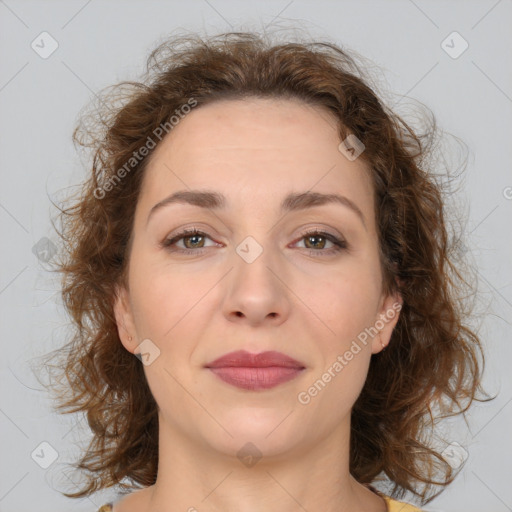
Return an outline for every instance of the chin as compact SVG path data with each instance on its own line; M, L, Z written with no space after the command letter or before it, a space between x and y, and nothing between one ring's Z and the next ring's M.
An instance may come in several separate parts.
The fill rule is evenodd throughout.
M267 431L259 436L251 434L237 434L233 433L233 438L225 438L221 440L210 440L212 449L218 453L226 456L226 459L250 468L257 464L260 468L265 465L274 465L281 460L284 461L289 460L290 451L296 446L297 440L289 437L278 436L280 435L266 437L268 433Z
M281 409L274 408L238 407L217 418L232 436L222 434L221 439L212 440L213 444L217 444L218 450L228 454L237 453L250 443L246 450L250 451L253 444L256 450L267 456L278 456L290 450L300 440L302 433L300 427L296 422L298 418L293 418L293 413L286 419L292 410L290 407Z

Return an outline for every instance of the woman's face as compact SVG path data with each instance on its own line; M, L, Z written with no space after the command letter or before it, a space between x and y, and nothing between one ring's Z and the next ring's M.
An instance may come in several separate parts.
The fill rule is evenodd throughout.
M132 250L129 256L128 289L120 289L115 307L121 340L129 352L142 355L147 379L159 408L161 428L173 436L233 456L250 441L265 456L299 452L319 443L346 437L350 426L350 411L363 386L372 354L386 345L398 317L398 297L382 296L372 184L362 158L349 159L340 151L336 123L327 111L293 100L253 99L221 101L194 109L179 122L155 150L145 175L135 215ZM294 359L299 365L285 368L279 359L255 361L261 368L249 368L243 360L227 362L222 370L206 366L225 354L240 350L255 354L273 350ZM191 197L191 193L215 193L220 205L207 198ZM164 201L179 191L189 194L178 201ZM321 199L333 194L343 196L338 202ZM202 232L185 236L180 234L185 228Z

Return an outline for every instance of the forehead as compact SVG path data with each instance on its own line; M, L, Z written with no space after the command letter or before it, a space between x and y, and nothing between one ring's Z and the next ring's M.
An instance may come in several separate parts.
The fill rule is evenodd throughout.
M271 151L275 152L294 149L299 155L304 156L307 149L311 150L314 146L332 144L337 144L336 118L324 108L307 104L296 99L247 98L249 99L221 100L195 108L174 127L162 145L157 149L157 153L174 146L175 151L194 149L193 153L198 156L203 152L225 152L229 150L232 155L242 151Z
M195 108L179 122L155 149L145 173L141 201L157 201L176 190L205 188L221 190L223 194L239 201L240 205L250 202L252 206L274 199L277 203L290 191L338 192L350 197L369 213L373 205L373 191L366 165L361 158L350 161L337 149L340 142L336 118L324 108L310 105L294 99L268 99L253 98L240 100L222 100Z

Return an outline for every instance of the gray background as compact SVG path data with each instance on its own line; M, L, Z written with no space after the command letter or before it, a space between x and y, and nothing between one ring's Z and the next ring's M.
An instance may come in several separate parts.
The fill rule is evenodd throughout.
M467 213L466 248L478 267L482 315L474 320L484 340L487 360L484 387L499 395L492 403L474 405L467 426L460 420L443 423L450 440L463 446L469 456L464 469L451 486L425 508L432 511L469 512L503 512L512 510L511 462L512 390L509 364L512 359L510 328L512 298L510 222L512 211L512 30L512 1L307 1L294 0L245 2L214 0L192 0L188 3L153 1L0 1L0 47L2 52L0 76L0 157L2 177L0 192L0 222L2 238L0 289L1 341L3 356L0 360L0 512L57 511L93 511L115 493L107 491L82 500L70 501L59 494L58 489L74 490L73 479L64 469L88 435L76 417L54 415L49 401L29 368L30 359L62 344L66 338L66 319L59 297L59 279L45 271L44 238L57 242L49 220L56 213L49 199L59 202L68 187L79 182L84 170L70 139L79 111L102 88L120 80L136 78L143 69L146 56L158 41L179 29L211 34L221 31L302 25L312 36L332 38L375 62L392 92L418 99L432 109L441 127L466 142L469 148L467 168L459 197ZM450 57L440 44L455 30L469 43L469 48L457 58ZM58 49L45 60L31 48L32 41L39 42L45 30L58 42ZM51 462L52 449L40 443L47 441L59 456L46 470L39 465ZM460 50L461 41L455 40L451 52Z

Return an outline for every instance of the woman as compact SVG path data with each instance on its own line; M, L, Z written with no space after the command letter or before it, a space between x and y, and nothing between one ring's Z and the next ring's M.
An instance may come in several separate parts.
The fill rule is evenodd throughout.
M155 49L148 62L147 81L120 85L103 102L98 123L76 129L75 141L94 150L92 170L79 199L62 213L62 235L69 253L58 263L64 277L63 298L77 328L63 363L68 394L60 396L59 411L86 412L94 438L77 467L87 473L88 482L81 491L65 495L77 498L114 485L132 493L100 509L117 512L285 510L373 512L420 510L399 500L409 491L428 504L434 485L446 486L456 477L444 450L424 438L431 419L466 412L480 388L483 356L479 337L466 326L461 298L469 285L462 277L444 219L442 189L427 168L427 143L381 103L351 56L332 43L276 43L255 34L233 33L202 40L198 37L174 38ZM374 484L386 478L394 487L388 492L378 491Z

